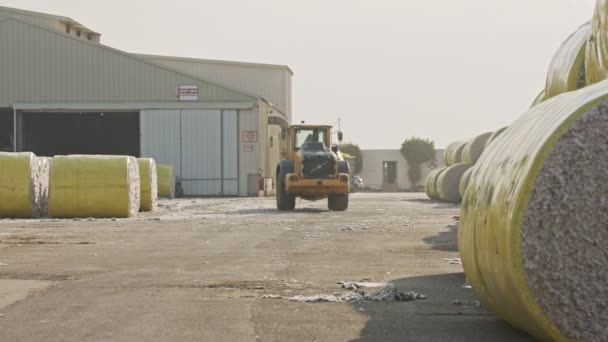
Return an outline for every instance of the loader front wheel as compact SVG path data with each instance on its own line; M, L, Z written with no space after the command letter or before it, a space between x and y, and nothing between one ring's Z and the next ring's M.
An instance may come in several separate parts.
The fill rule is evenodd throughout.
M285 189L285 184L281 181L277 190L276 201L277 199L277 209L281 211L290 211L295 209L295 196L286 192Z
M345 211L348 209L349 199L349 194L347 193L345 194L335 194L329 195L328 200L328 209L332 211Z

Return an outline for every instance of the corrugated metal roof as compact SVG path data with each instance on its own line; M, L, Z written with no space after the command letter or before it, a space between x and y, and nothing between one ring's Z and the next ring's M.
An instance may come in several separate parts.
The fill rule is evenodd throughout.
M0 6L0 12L5 12L23 16L38 17L40 18L51 19L64 23L69 24L74 27L82 30L88 33L97 35L101 35L101 34L90 29L71 18L64 16L50 14L25 10L14 8Z
M258 97L158 64L110 47L78 39L30 22L11 18L0 22L0 37L5 38L0 43L2 58L0 69L5 68L0 86L0 103L3 96L14 98L12 102L57 102L90 101L106 102L111 100L115 102L126 101L175 101L175 94L169 94L167 88L171 85L193 82L201 85L201 101L249 101Z
M215 64L228 65L259 68L280 69L289 71L293 75L293 70L287 65L248 62L230 61L222 60L204 59L188 57L167 56L161 55L139 54L134 54L145 58L160 59L178 61L188 61L202 63Z

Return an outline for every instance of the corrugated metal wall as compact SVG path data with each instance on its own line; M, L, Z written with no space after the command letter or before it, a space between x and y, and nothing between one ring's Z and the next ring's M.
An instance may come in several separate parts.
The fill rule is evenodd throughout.
M257 170L257 159L246 158L242 161L243 168L241 173L239 157L240 153L239 114L237 110L145 110L141 112L142 152L143 156L154 158L158 163L174 164L177 177L181 180L185 195L219 196L242 196L249 195L246 191L248 184L240 184L239 180L246 179L250 169ZM240 115L245 123L242 128L249 129L248 123L257 118L253 111L245 110ZM244 186L243 190L238 188Z
M218 61L211 61L185 58L142 55L138 55L145 59L212 81L261 97L271 102L291 119L291 82L292 78L291 71L286 67L261 65L245 63L226 63Z
M96 102L176 102L176 87L181 84L193 84L199 87L199 102L222 102L255 101L255 98L215 85L145 61L123 52L100 45L78 40L58 32L11 19L0 23L0 107L10 107L15 103L43 102L52 103Z

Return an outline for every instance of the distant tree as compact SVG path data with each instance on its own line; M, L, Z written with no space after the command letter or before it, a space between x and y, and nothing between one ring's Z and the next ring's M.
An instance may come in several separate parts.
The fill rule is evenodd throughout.
M408 162L408 178L412 184L412 188L416 189L421 177L421 167L423 163L429 162L435 160L436 156L436 152L434 142L429 140L416 137L405 140L402 144L400 152Z
M363 167L363 160L362 153L358 145L349 143L344 144L340 145L340 152L348 154L356 159L354 165L351 165L354 174L358 174L362 171Z

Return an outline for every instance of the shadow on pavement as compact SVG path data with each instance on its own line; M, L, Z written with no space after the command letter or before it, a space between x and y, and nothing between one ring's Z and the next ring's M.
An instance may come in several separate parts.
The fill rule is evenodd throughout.
M291 211L280 211L275 208L267 208L263 209L257 208L250 209L241 209L227 212L224 214L231 215L260 215L275 214L273 215L280 214L299 214L303 213L308 214L316 214L329 212L329 210L325 209L307 208L303 208L299 209L297 208Z
M450 230L446 231L440 232L436 235L423 238L423 241L428 244L431 245L434 250L447 251L458 251L457 235L458 233L458 223L454 223L445 227Z
M515 329L484 308L479 306L472 289L464 288L465 280L465 273L448 274L405 278L392 281L400 292L414 291L426 295L428 299L409 302L367 302L360 304L354 304L355 308L370 317L361 333L361 337L353 341L468 341L500 341L518 342L535 340L526 334ZM457 300L462 304L454 304Z

